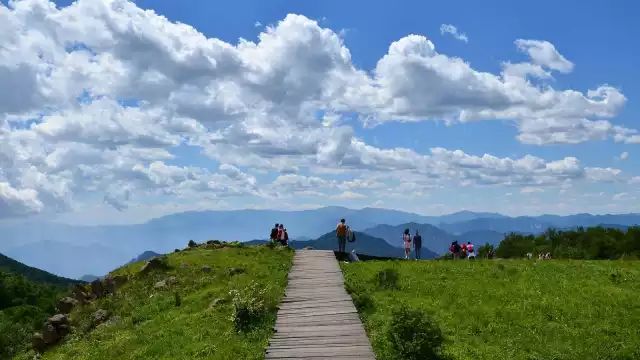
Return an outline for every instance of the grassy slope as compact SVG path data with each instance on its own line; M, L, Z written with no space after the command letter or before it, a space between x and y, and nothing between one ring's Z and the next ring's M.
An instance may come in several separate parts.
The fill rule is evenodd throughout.
M379 360L391 359L383 333L392 307L404 303L432 313L447 338L445 352L455 359L640 359L640 262L596 261L554 261L541 262L521 261L469 261L389 262L374 261L342 265L347 286L360 294L370 294L375 306L370 312L361 314ZM400 290L377 290L374 279L377 272L388 267L397 269L400 275Z
M157 271L145 276L138 275L128 282L115 296L106 298L93 305L74 311L72 320L76 327L70 339L62 345L45 352L44 359L261 359L271 333L271 327L275 321L276 306L284 292L288 270L291 264L292 252L282 249L269 249L265 247L244 247L246 248L200 249L186 251L169 255L169 264L173 267L166 271ZM249 333L238 334L233 328L231 320L232 307L229 302L212 307L209 306L216 298L229 299L229 290L246 288L253 280L267 290L267 303L270 309L269 317L257 328ZM105 308L121 319L113 324L104 324L91 331L86 331L89 316L96 308ZM154 283L175 275L178 282L167 290L154 290ZM142 263L134 263L117 270L116 274L136 274ZM226 270L231 267L244 268L247 272L237 275L229 275ZM182 305L176 308L174 295L177 291L182 301ZM202 265L209 265L213 270L208 274L202 271Z

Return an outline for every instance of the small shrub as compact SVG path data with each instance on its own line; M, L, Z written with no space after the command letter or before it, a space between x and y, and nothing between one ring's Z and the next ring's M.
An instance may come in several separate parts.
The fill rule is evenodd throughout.
M197 246L197 243L193 240L189 240L188 245L189 248L193 248Z
M262 322L268 311L265 302L266 289L260 287L256 282L252 282L249 286L241 291L237 290L231 290L229 293L232 299L232 305L233 311L231 319L237 332L243 332L251 329L261 322Z
M396 269L388 268L378 272L376 275L376 282L378 287L384 289L398 289L399 287L398 285L399 275Z
M371 297L367 294L352 294L352 299L355 306L359 312L368 313L373 311L374 309L374 303Z
M180 307L182 303L182 300L180 294L177 292L175 292L174 295L174 299L175 305L176 307Z
M392 312L392 317L386 332L386 337L390 344L390 348L393 353L393 357L398 359L413 360L444 359L442 352L444 337L437 323L427 314L417 309L410 309L405 306L396 307Z

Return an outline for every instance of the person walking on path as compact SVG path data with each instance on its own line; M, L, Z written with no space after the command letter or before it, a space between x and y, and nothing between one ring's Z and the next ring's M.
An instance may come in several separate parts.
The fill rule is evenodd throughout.
M409 229L405 229L403 236L403 240L405 253L405 259L409 259L410 254L411 250L411 238Z
M421 254L422 240L421 236L418 231L417 229L413 238L414 247L415 255L416 260L422 259L421 258Z
M338 252L343 254L346 250L346 246L347 228L346 221L343 217L343 219L341 219L336 228L336 234L338 241Z

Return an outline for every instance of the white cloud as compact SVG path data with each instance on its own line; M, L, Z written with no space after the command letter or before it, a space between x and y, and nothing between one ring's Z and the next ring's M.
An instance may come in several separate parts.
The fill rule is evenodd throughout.
M622 160L627 160L629 157L629 153L625 151L626 152L622 152L619 156L619 159Z
M534 64L564 73L568 73L573 70L574 64L568 60L557 51L554 45L547 41L518 39L514 42L519 50L527 54L531 59Z
M456 26L449 24L442 24L440 27L440 31L442 35L446 34L450 34L452 36L456 39L462 41L466 43L469 41L467 35L464 33L458 32L458 30Z
M622 193L617 193L612 196L612 200L617 201L621 201L630 200L634 198L629 194L625 192L620 192Z
M434 44L422 35L409 35L394 42L372 71L356 68L340 35L301 15L290 14L273 26L267 26L256 41L242 40L235 44L206 36L187 24L176 23L125 0L80 0L60 9L46 0L22 0L0 5L0 144L0 181L3 185L3 210L0 216L72 209L80 198L97 198L123 211L134 201L144 201L151 195L194 199L245 196L264 198L287 191L325 194L327 189L355 195L374 188L381 189L395 180L384 177L390 171L403 171L411 181L406 185L416 191L441 184L529 186L557 185L567 180L600 179L615 169L587 170L573 157L552 161L530 156L513 159L438 148L425 155L406 148L377 148L360 139L344 119L351 113L368 126L386 121L421 121L435 119L453 122L506 119L517 124L520 141L533 144L572 143L609 138L626 143L640 142L639 132L610 123L627 100L619 90L603 84L590 91L558 90L529 80L550 78L552 71L569 72L573 66L548 41L518 40L515 45L530 56L531 62L516 64L504 63L500 74L477 71L465 60L438 53ZM170 164L181 146L193 146L220 165L217 169ZM351 174L357 171L369 175L343 181L298 174ZM254 171L282 172L271 185L253 175Z
M259 21L257 21L254 23L254 27L259 28L260 26L261 28L263 24Z
M7 182L0 182L0 218L7 217L28 215L33 213L37 213L41 211L43 207L42 202L38 199L36 190L30 189L23 189L19 190L12 187Z
M619 169L611 168L587 167L585 170L587 179L597 182L612 182L618 180L619 175L623 172Z
M358 200L367 198L367 196L363 194L350 191L344 191L344 192L334 195L331 196L332 199L341 200Z

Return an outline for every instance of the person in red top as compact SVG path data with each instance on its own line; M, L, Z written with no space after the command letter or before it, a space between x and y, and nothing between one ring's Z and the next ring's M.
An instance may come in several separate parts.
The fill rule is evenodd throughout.
M462 244L461 249L461 254L463 259L466 258L467 254L467 244L466 242Z
M474 246L471 241L467 245L468 260L469 259L474 259L476 258Z

